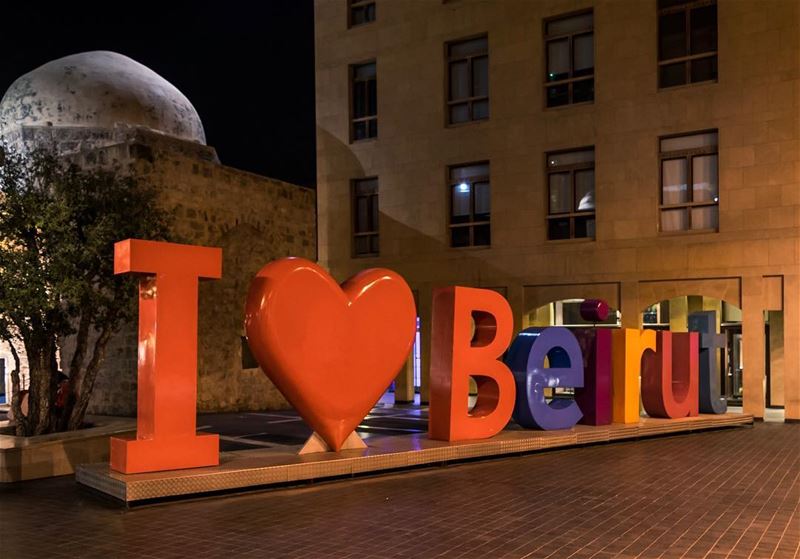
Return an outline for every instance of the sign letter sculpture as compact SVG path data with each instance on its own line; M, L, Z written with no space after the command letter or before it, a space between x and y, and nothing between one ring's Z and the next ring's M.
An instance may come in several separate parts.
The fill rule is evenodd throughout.
M544 389L562 387L571 388L582 387L584 383L584 373L583 360L577 340L568 329L561 328L527 328L519 334L509 349L506 361L513 371L516 383L516 403L514 411L514 419L521 427L548 430L570 428L581 419L582 413L577 403L572 399L553 398L549 404L546 400ZM545 367L545 359L549 360L549 367Z
M111 437L110 462L112 469L126 474L215 465L219 462L218 435L196 433L198 278L221 278L222 249L140 240L127 240L115 244L115 274L132 273L140 275L139 296L137 431L135 440Z
M503 362L502 357L511 340L514 319L508 302L494 290L447 286L433 292L429 437L453 442L489 438L502 431L513 414L520 426L547 430L571 428L578 420L594 425L640 422L640 373L642 402L649 416L674 418L726 411L719 393L713 349L725 344L716 330L714 313L691 314L690 333L674 334L650 330L552 327L526 329L518 335ZM413 295L403 278L388 269L369 269L339 285L322 267L302 258L285 258L265 265L251 283L246 304L245 326L249 345L261 368L314 431L300 454L365 447L355 430L405 364L415 339L417 318ZM111 438L111 469L127 474L218 465L218 435L196 434L198 280L221 278L222 249L131 239L115 244L115 273L139 274L138 405L136 438ZM580 309L585 320L603 322L609 307L601 300L585 300ZM576 398L547 398L545 388L575 388ZM475 380L478 397L470 410L470 378Z
M697 332L683 333L658 332L657 351L655 355L649 354L643 358L641 395L643 406L648 415L652 417L675 418L698 415L698 361L699 341Z
M431 438L450 441L489 438L502 430L510 419L514 407L515 389L513 375L506 365L499 359L511 340L513 320L511 309L506 300L499 294L490 290L459 287L449 287L433 291L433 310L429 433ZM468 409L470 376L474 378L477 386L477 398L473 410ZM471 327L470 316L474 322L474 335Z
M413 296L407 284L398 274L386 269L370 269L355 275L340 286L324 269L312 262L299 258L286 258L269 263L261 269L251 284L246 305L246 333L254 356L266 374L315 432L307 444L307 451L334 450L365 446L354 430L375 404L405 363L413 344L416 331L416 311Z

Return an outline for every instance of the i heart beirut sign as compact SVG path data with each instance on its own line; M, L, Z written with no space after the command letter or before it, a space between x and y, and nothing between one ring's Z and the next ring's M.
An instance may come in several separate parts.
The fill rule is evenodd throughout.
M652 417L678 418L726 411L713 365L713 348L718 347L713 311L693 315L693 332L681 334L648 330L594 328L527 328L513 337L513 316L507 301L495 291L453 286L434 290L432 309L429 437L449 441L491 438L505 428L512 417L521 427L535 429L568 429L579 422L592 425L639 422L639 399ZM260 367L315 432L302 452L336 452L365 445L354 431L401 370L411 350L416 332L416 309L411 291L402 276L388 269L367 269L339 285L321 266L301 258L285 258L266 264L251 282L245 312L247 339ZM111 438L111 469L126 474L217 465L219 461L218 435L196 433L198 280L221 278L222 249L129 239L115 245L115 273L140 274L137 432L134 438ZM610 311L604 301L586 300L580 312L589 321L602 322ZM574 388L575 398L547 400L545 388ZM469 378L475 379L478 391L475 405L469 409Z

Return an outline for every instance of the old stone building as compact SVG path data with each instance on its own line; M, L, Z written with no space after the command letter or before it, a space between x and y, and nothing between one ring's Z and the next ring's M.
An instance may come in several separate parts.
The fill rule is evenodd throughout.
M221 165L214 148L206 144L202 122L189 100L165 79L130 58L111 52L89 52L55 60L19 78L7 91L0 105L0 134L15 146L49 145L86 166L105 165L133 166L142 179L158 186L163 206L175 213L174 232L180 242L223 248L223 279L200 283L198 404L200 410L249 410L285 407L285 400L259 369L249 362L243 339L244 302L251 278L267 261L287 255L316 258L315 196L312 190ZM97 380L89 413L134 414L136 402L136 325L129 325L111 342L104 367ZM0 347L0 364L5 359L6 385L10 391L10 357Z
M529 0L481 1L315 0L319 247L321 263L342 279L366 267L386 266L403 274L417 294L420 331L419 391L425 402L430 351L431 290L453 284L497 289L508 298L518 329L531 324L576 324L576 301L600 296L619 312L613 324L685 330L688 311L716 309L720 329L729 339L721 358L721 380L728 399L756 417L764 417L767 406L784 407L786 419L800 420L800 4L794 0ZM411 397L411 371L398 378L404 400Z

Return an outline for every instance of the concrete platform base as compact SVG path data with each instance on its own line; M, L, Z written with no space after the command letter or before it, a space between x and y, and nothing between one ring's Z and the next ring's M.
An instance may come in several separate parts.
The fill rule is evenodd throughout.
M413 435L370 438L370 448L297 455L293 448L248 450L221 453L219 466L214 467L153 473L126 475L111 471L106 463L79 466L76 471L76 481L128 505L164 499L196 497L212 493L237 491L354 475L480 458L496 457L548 449L751 424L754 417L743 414L725 414L670 420L643 417L638 424L615 424L597 427L579 425L569 430L541 431L509 429L488 440L451 443L431 440L425 435Z
M72 474L78 464L92 463L109 459L109 437L135 433L136 425L135 419L119 418L99 416L89 416L86 420L96 426L76 431L29 437L18 437L10 435L0 435L0 483L21 481ZM9 422L2 421L0 427L7 427Z

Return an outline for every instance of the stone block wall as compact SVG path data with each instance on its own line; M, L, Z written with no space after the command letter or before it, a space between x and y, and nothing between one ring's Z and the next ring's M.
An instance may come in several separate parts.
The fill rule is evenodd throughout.
M227 167L145 141L137 147L127 144L109 147L108 161L125 161L126 154L146 151L149 155L134 160L143 180L151 181L160 188L163 206L174 212L175 222L174 233L178 242L223 248L223 277L219 280L201 282L199 294L198 361L198 411L227 411L279 409L289 405L260 369L243 369L242 357L244 305L250 281L262 266L274 259L286 256L298 256L316 260L315 195L312 190ZM89 413L121 415L134 415L136 406L136 324L125 327L110 343L105 363L96 383Z

